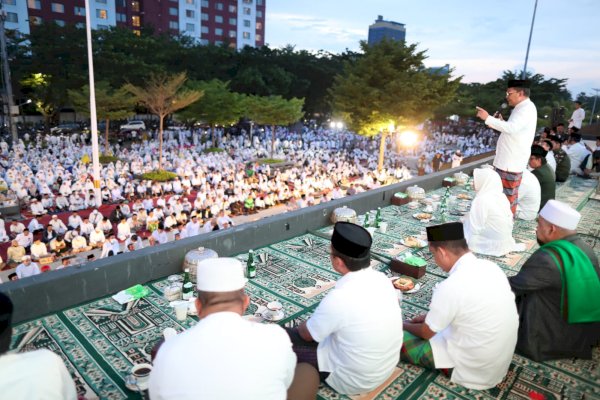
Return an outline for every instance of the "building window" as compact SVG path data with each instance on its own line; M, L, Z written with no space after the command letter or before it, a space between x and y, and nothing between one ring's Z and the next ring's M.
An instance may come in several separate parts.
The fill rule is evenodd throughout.
M216 3L215 9L216 8L218 10L223 10L224 8L224 7L223 3Z
M77 29L81 29L85 28L85 23L81 22L77 22L75 25L75 26Z
M16 0L3 0L2 3L6 5L16 5Z
M186 0L186 3L190 5L195 5L195 0Z
M34 16L30 16L29 19L31 24L36 25L41 25L42 23L43 22L41 17Z
M173 16L177 16L178 14L178 8L171 7L170 9L169 7L169 15Z
M194 10L186 10L186 17L191 18L195 18L195 14Z
M141 31L139 30L133 30L133 33L137 36L141 36Z
M187 23L186 26L186 31L189 32L195 32L195 24Z
M221 28L215 28L215 35L218 36L222 36L223 34L223 29Z
M107 10L101 9L96 9L96 17L99 19L108 19L108 17Z
M256 41L257 42L263 41L262 40L262 35L258 34L257 33L255 37Z
M238 35L237 34L235 30L230 30L229 32L229 36L230 38L234 38Z
M76 7L78 6L74 7L74 14L78 16L85 16L85 7Z
M250 32L243 32L243 38L246 39L250 39Z
M210 7L209 6L208 0L202 0L201 5L202 7L206 8Z
M139 1L132 1L131 4L131 8L133 12L140 12Z
M257 18L262 18L263 16L263 15L262 11L257 10L256 13Z
M97 3L106 4L107 4L107 0L96 0Z
M252 4L252 0L243 0L243 3L248 4Z
M258 30L262 30L262 22L256 22L256 29Z
M219 15L216 15L215 18L215 22L218 23L223 23L223 16Z
M169 24L169 28L175 30L179 30L179 25L177 21L170 21Z
M108 30L110 26L102 24L98 24L97 27L98 30Z
M123 13L116 13L116 21L119 22L126 23L127 21L127 15Z
M236 13L237 11L237 7L234 5L229 5L228 8L229 12L232 13Z
M251 21L249 20L244 20L244 27L250 27L251 25Z
M202 13L201 16L201 20L206 21L208 21L209 17L210 16L206 13Z
M217 46L221 46L223 45L223 41L219 40L218 40L213 43Z
M28 0L28 8L40 10L38 9L41 9L41 4L40 0Z
M64 13L64 5L59 3L52 3L51 6L52 11L56 13Z
M258 5L256 6L262 6L263 4L263 0L257 0L256 4Z
M6 22L17 23L18 23L18 13L8 12L6 14Z
M201 29L201 33L207 34L208 32L208 27L206 26L202 26Z
M251 8L247 7L244 7L243 9L243 13L246 15L250 15L251 13Z
M235 25L233 26L237 25L237 19L235 18L229 18L229 24L231 25Z
M63 20L56 19L55 21L54 19L54 23L59 26L62 27L66 26L65 25L65 21Z
M117 0L115 1L116 7L118 7L125 8L126 6L126 0Z
M139 27L141 26L140 17L138 16L132 16L132 26L135 27Z

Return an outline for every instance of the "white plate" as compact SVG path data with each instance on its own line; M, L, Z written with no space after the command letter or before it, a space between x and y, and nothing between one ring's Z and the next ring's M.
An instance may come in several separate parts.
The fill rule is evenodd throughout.
M436 218L432 215L430 219L421 219L417 218L417 214L418 215L423 213L416 213L412 215L414 216L413 217L418 220L424 222L428 222L435 219Z
M418 238L414 238L417 239L419 244L416 246L412 246L405 244L405 243L404 239L401 239L400 242L403 245L407 247L414 248L422 248L427 246L427 241Z
M285 314L283 311L279 311L279 312L272 316L269 314L269 310L266 310L261 313L262 318L269 321L274 322L282 320L284 317L285 319Z
M414 285L413 289L407 291L403 291L399 289L394 286L395 290L398 292L405 294L412 294L418 292L421 288L421 283L417 282L415 282L415 287ZM390 279L392 282L400 278L400 276L393 276L395 277L390 277ZM414 283L414 278L409 278L412 279Z

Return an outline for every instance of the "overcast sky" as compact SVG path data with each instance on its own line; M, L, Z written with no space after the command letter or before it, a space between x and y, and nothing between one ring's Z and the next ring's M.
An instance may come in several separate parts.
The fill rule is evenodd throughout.
M463 82L486 82L497 79L504 70L521 70L523 66L535 0L289 0L266 0L266 44L276 48L291 44L297 49L316 50L323 49L334 53L359 49L358 42L367 39L369 26L381 14L385 19L406 24L407 43L417 43L419 50L427 50L426 66L439 66L449 63L455 70L454 75L463 75ZM600 88L600 0L539 0L527 70L555 78L568 78L567 86L574 97L581 91L593 95L591 88Z

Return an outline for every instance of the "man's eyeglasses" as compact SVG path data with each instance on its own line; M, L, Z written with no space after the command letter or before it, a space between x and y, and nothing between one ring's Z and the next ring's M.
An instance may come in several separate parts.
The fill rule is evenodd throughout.
M506 97L508 97L512 94L517 93L516 91L510 92L507 91L506 93Z

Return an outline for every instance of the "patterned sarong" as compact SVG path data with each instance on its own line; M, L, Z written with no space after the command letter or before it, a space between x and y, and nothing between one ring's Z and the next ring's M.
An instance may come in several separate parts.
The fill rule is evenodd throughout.
M297 357L297 363L307 363L316 368L319 373L321 381L324 381L329 376L330 372L323 372L319 371L317 352L318 343L305 341L300 335L297 328L290 328L286 327L285 329L292 343L293 350Z
M435 365L431 345L429 341L418 337L404 330L403 337L403 343L400 354L401 360L411 364L421 366L428 369L435 369Z
M522 177L522 173L504 171L497 168L494 168L499 175L500 176L503 188L503 191L509 201L511 210L514 216L516 214L518 201L518 190L521 183Z

